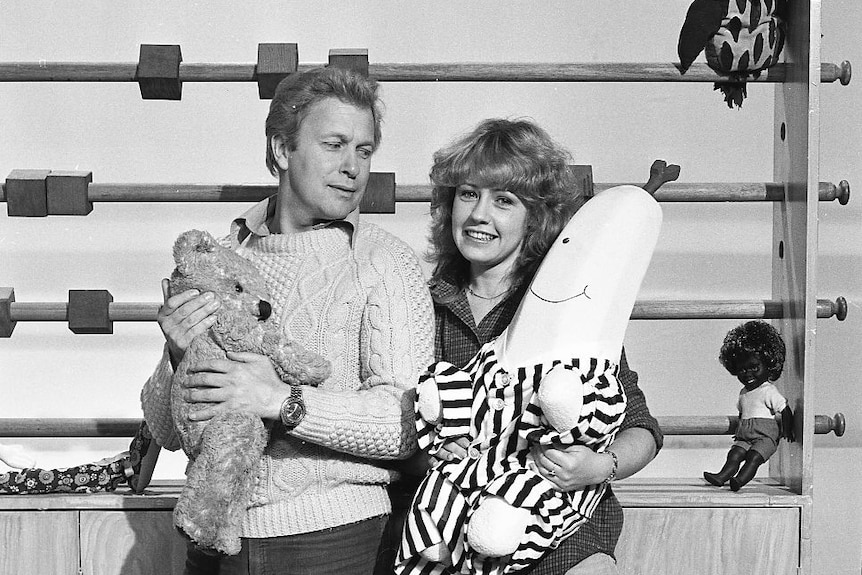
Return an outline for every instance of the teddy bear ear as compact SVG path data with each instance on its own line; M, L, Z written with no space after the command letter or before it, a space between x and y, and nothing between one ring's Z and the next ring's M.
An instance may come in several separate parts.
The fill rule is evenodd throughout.
M176 241L173 250L174 259L177 265L177 271L185 275L186 266L192 262L196 255L214 252L218 244L214 237L207 232L198 230L190 230L181 234Z

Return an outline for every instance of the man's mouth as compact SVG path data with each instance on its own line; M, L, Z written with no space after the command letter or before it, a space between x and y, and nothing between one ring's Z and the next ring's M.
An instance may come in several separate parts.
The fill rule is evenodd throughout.
M355 193L355 189L350 187L335 185L330 185L331 188L347 193Z

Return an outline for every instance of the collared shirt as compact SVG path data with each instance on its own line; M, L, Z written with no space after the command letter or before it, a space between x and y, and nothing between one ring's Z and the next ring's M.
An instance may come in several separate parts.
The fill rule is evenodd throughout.
M476 325L464 291L450 278L435 278L430 284L435 310L435 358L462 367L475 355L484 344L496 337L509 325L528 286L524 284L516 288L496 306ZM533 575L549 575L562 573L594 553L604 553L612 556L623 525L623 510L609 488L592 518L555 550L547 554L529 573ZM637 385L638 379L637 373L629 369L624 348L621 353L618 379L624 388L628 402L621 430L634 427L646 429L653 435L657 450L663 446L663 435L657 422L648 409L643 393Z
M264 201L258 202L233 222L238 228L236 235L239 243L243 244L248 237L253 234L262 237L268 236L272 233L268 225L276 215L277 201L278 195L274 194ZM359 222L359 207L351 212L342 220L325 221L315 225L310 229L320 229L328 227L343 227L350 238L351 246L355 247L354 243Z

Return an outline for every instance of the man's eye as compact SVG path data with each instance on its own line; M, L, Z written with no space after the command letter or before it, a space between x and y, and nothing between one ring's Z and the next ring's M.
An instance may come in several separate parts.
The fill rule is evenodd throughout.
M371 150L361 148L357 150L357 152L360 158L365 159L366 159L370 158L372 154Z

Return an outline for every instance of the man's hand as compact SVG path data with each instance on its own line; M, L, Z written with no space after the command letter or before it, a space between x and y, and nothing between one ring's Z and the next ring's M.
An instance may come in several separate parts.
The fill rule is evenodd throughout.
M158 312L157 320L167 342L172 363L176 368L194 337L203 333L215 323L216 319L215 313L219 307L219 303L212 293L207 292L202 295L196 290L191 290L169 297L169 280L163 278L161 284L164 301Z
M184 399L191 403L202 403L211 404L190 414L190 419L197 421L208 420L220 413L229 412L244 412L259 416L263 419L279 419L281 403L290 395L290 388L280 380L268 357L248 352L227 352L227 360L209 360L193 366L189 370L194 376L187 379Z

